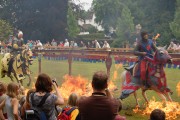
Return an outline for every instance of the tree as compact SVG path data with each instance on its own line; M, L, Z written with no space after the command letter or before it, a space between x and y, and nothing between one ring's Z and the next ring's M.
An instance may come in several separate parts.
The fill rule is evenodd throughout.
M35 40L39 39L44 42L52 39L63 40L67 37L67 19L68 1L66 0L54 0L52 1L46 0L4 0L1 4L3 7L1 12L0 13L1 18L6 20L10 22L14 27L23 31L25 40L26 39L31 39Z
M175 6L176 0L135 0L94 0L93 3L93 7L95 12L96 18L97 16L96 22L102 24L106 31L109 27L110 26L114 28L116 28L118 24L117 23L118 18L121 16L123 7L127 5L131 12L131 13L134 18L134 23L135 25L140 24L142 25L143 30L145 30L151 34L153 36L160 32L161 36L159 39L160 40L159 44L164 45L162 44L166 44L173 35L170 29L169 23L172 22L173 18L174 18Z
M68 9L68 14L67 18L68 22L68 36L71 38L75 38L78 34L80 30L79 31L78 23L74 14L73 15L73 10L70 5Z
M121 11L123 6L121 2L119 1L121 0L93 0L93 7L96 17L95 21L101 25L106 29L104 30L108 32L110 27L115 28L116 28L117 23L117 19L121 16Z
M175 7L176 0L148 0L150 1L141 0L135 1L131 0L127 0L123 2L129 7L132 13L132 16L134 16L134 23L137 24L141 24L143 29L141 30L145 30L151 34L151 38L152 37L158 33L162 34L158 41L159 45L164 45L168 43L169 43L170 38L172 38L172 33L170 29L169 23L173 20L174 17Z
M5 41L9 39L9 35L12 35L13 33L13 28L9 23L4 20L0 20L0 41Z
M173 22L170 23L170 27L173 34L179 41L180 43L180 0L177 0L176 9L175 16Z
M112 45L115 47L123 47L123 45L129 43L129 42L133 43L130 40L132 35L134 31L134 24L133 19L134 19L131 14L131 12L127 6L124 6L123 11L122 9L121 17L119 17L118 22L116 34L117 34L117 38L113 43Z

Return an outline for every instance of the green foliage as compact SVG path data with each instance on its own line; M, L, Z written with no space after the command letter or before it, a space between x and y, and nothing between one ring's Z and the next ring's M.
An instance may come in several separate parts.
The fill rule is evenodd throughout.
M126 44L124 43L129 43L130 40L133 32L134 32L134 28L133 17L131 16L131 12L128 7L124 6L124 8L123 8L121 17L118 19L117 32L116 30L117 38L112 44L114 47L122 47L122 45Z
M77 36L80 31L78 24L78 20L77 22L75 15L73 14L73 10L70 5L68 9L68 14L67 18L68 22L67 21L68 25L68 36L71 38L75 38Z
M96 27L92 26L90 26L87 30L90 34L95 33L98 31Z
M8 22L4 20L0 20L0 41L5 41L9 39L9 35L12 35L13 33L13 28Z
M122 15L122 9L127 5L130 10L132 18L133 16L134 25L141 24L142 28L142 30L145 30L151 34L152 36L157 34L158 33L162 34L159 43L160 45L167 44L168 44L171 38L173 38L172 32L171 32L169 24L173 20L174 16L175 10L175 6L176 0L145 0L118 0L94 0L93 5L95 13L96 13L97 19L96 19L98 23L102 23L104 28L108 32L109 25L110 26L117 29L119 20L118 18ZM126 31L126 28L122 30ZM176 11L180 11L178 10L176 10Z
M1 4L3 7L0 11L0 17L5 20L9 21L13 26L15 28L22 30L24 34L24 39L31 39L35 40L39 39L43 42L53 39L65 39L67 36L67 19L68 1L66 0L54 0L52 1L46 0L3 0Z
M173 34L177 39L180 39L180 0L177 0L176 9L175 17L173 22L170 23L170 27Z
M109 29L109 27L111 27L115 28L116 26L117 20L118 18L121 14L122 6L120 2L120 0L94 0L93 3L93 7L96 17L96 19L95 19L97 23L102 24L102 25L105 29Z

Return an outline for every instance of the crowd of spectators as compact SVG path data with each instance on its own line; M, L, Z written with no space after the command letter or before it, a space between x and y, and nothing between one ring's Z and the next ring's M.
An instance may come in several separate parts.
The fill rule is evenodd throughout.
M27 40L27 43L24 43L26 48L33 49L41 49L39 50L46 49L55 49L59 47L62 48L100 48L109 49L110 47L109 43L105 40L106 41L101 41L99 42L96 40L85 42L81 41L78 43L74 41L70 41L67 39L64 40L59 42L54 39L53 38L51 42L42 43L40 40ZM2 42L0 40L0 52L1 54L6 53L11 51L12 47L12 42L6 42L8 43Z
M171 40L170 44L167 49L169 52L177 53L178 52L179 54L180 50L180 46L179 43L176 43L172 41Z
M60 90L57 87L56 81L51 80L50 76L44 73L39 74L37 80L35 84L35 89L29 89L26 96L24 92L24 88L15 83L12 82L6 85L0 81L0 120L26 120L28 116L30 110L35 110L39 112L42 111L44 112L48 120L59 120L60 117L65 108L69 107L69 109L74 108L70 115L70 120L126 120L126 117L119 114L122 108L122 104L120 100L113 97L110 90L108 88L108 75L103 71L98 71L93 74L91 85L93 90L92 95L88 96L78 96L77 93L71 93L68 100L66 106L64 99L61 94ZM150 120L165 120L165 113L159 109L155 109L150 116ZM43 105L39 106L39 105L44 98L46 95L46 98ZM54 92L52 92L54 88Z

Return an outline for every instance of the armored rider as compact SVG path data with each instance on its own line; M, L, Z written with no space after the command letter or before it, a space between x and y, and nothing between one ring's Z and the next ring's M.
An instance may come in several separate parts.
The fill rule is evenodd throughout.
M135 75L133 76L138 77L140 77L143 85L145 89L149 87L149 85L147 81L147 77L148 75L147 71L148 63L144 58L146 56L151 57L149 58L153 58L153 54L157 49L152 40L150 39L148 39L148 33L144 31L142 32L141 33L141 39L137 44L134 50L134 55L137 55L138 57L138 63L140 63L136 65L138 65L138 69L139 70L135 71Z
M16 37L13 37L12 42L12 49L10 53L11 55L10 60L8 64L9 64L8 71L8 75L10 75L12 70L12 65L15 57L19 54L20 54L21 50L22 52L23 42L23 32L21 31L19 31L17 35L17 39Z

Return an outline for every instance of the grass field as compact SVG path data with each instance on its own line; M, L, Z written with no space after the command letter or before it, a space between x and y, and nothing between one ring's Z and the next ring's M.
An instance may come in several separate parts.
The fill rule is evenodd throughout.
M51 61L43 59L42 60L42 72L45 73L49 74L52 78L56 78L58 82L58 83L60 87L63 80L63 76L68 73L68 61ZM81 75L83 77L89 79L87 80L91 80L92 76L95 71L102 70L106 71L105 63L97 63L77 62L77 61L72 63L72 75L75 76ZM126 99L122 101L123 106L123 110L120 113L120 114L125 116L126 113L127 120L147 120L148 118L148 116L144 116L140 114L137 114L133 113L132 109L135 107L135 100L133 96L133 94ZM179 102L180 102L180 96L178 96L178 94L176 90L176 86L180 80L180 69L176 69L170 68L172 69L165 68L166 73L168 85L172 90L175 93L171 96L174 101ZM118 87L116 88L120 88L121 82L120 78L120 74L123 70L122 66L121 68L117 70L115 66L115 64L113 64L111 68L111 80L113 77L114 71L118 70L117 71L117 78L118 79L114 80L114 84ZM33 60L33 65L30 67L33 73L31 76L33 79L34 82L38 74L38 62L37 58ZM150 100L154 95L156 99L158 101L160 101L159 97L157 95L154 91L147 91L147 95ZM138 90L139 103L140 103L142 107L145 102L141 94L141 90ZM6 77L1 79L2 82L8 83L10 82L9 78ZM118 90L114 92L114 96L117 97L119 97L120 93L120 91ZM29 87L26 86L27 80L25 80L24 85L27 88L31 88L31 86ZM179 120L180 120L180 117L176 119Z

